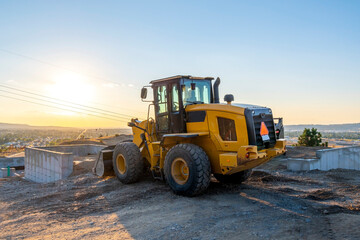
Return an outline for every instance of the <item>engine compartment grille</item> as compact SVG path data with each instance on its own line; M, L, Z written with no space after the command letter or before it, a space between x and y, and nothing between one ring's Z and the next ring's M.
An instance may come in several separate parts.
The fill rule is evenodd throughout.
M271 109L265 107L261 107L253 108L250 107L245 109L245 117L247 126L249 142L250 145L257 145L259 150L266 148L270 148L275 146L276 142L276 138L275 127ZM264 143L260 134L261 123L263 121L269 132L269 136L270 140Z
M260 115L255 115L253 116L254 122L255 135L256 140L256 144L258 147L259 148L266 148L273 147L276 143L275 128L273 120L272 114L258 114ZM269 144L264 144L264 143L260 134L261 121L262 122L264 122L269 132L270 141Z

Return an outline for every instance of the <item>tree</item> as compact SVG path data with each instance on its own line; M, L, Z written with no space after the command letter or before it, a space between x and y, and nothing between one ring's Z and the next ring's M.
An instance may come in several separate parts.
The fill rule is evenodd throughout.
M320 144L322 140L321 138L322 136L320 132L318 132L316 128L309 129L305 128L302 134L298 138L298 144L304 146L320 146Z

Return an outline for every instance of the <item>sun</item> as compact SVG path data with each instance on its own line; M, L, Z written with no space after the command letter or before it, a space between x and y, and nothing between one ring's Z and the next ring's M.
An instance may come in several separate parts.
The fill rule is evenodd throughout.
M48 85L46 88L47 94L48 95L54 98L64 100L76 104L88 104L94 99L95 87L91 84L87 78L79 74L73 73L61 73L54 76L52 80L53 83Z

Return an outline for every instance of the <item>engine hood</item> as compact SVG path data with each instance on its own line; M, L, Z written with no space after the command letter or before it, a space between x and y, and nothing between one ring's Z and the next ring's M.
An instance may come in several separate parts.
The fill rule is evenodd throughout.
M240 106L231 105L225 104L195 104L191 105L187 105L185 109L186 112L199 111L219 111L232 113L244 115L245 108Z
M261 106L249 104L235 103L234 103L230 105L228 104L197 104L187 105L185 109L186 112L195 111L220 111L234 113L244 115L246 109L246 111L251 110L255 112L267 109L271 111L269 108Z

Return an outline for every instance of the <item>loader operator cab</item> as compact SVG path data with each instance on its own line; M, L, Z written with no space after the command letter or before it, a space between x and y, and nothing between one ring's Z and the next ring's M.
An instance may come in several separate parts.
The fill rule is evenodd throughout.
M150 82L153 90L155 114L156 130L158 138L159 140L162 135L169 133L182 133L186 132L186 119L185 110L186 106L194 104L208 104L213 102L213 94L211 81L214 79L211 77L205 77L205 78L186 76L175 76L172 77L156 80ZM147 96L142 94L142 99ZM146 90L142 90L143 93Z

